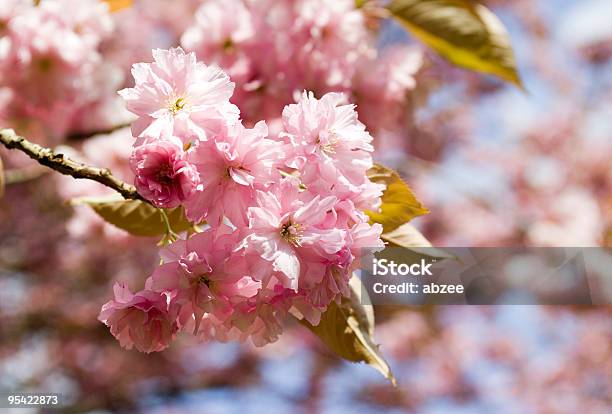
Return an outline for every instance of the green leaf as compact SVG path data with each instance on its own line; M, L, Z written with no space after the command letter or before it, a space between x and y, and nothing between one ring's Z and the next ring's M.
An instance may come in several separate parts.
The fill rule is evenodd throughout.
M368 176L373 182L386 185L386 189L383 194L382 199L381 212L366 211L372 222L383 224L384 233L392 231L416 217L429 213L429 210L420 203L410 188L401 178L398 173L393 170L376 163L368 172Z
M342 358L354 362L365 362L371 365L396 386L396 380L392 373L388 364L383 357L373 339L374 329L374 314L372 305L366 291L362 288L360 279L354 275L350 280L351 292L350 298L342 298L340 305L332 302L322 316L320 322L316 327L304 320L300 321L316 335L333 351Z
M355 8L360 8L364 6L369 0L355 0Z
M126 200L120 197L113 197L103 198L80 198L72 200L72 205L79 205L84 204L90 207L101 217L109 223L136 236L144 236L149 237L166 235L167 229L162 215L160 209L156 208L149 204L139 200ZM193 228L193 225L185 217L184 210L180 207L165 210L171 227L174 232L182 232Z
M395 18L411 33L451 62L459 66L485 73L491 74L522 87L508 33L500 20L485 6L469 0L393 0L387 7Z
M413 253L415 259L421 258L438 259L455 259L455 256L441 249L434 248L430 242L412 225L407 223L388 233L383 233L381 237L389 246L396 247L401 247L405 248Z

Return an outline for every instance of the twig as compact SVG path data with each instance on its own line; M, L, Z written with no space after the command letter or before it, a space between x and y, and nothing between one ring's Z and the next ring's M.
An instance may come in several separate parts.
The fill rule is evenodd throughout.
M66 157L61 153L56 153L52 150L38 145L29 141L23 137L19 136L11 129L0 129L0 142L9 149L17 149L25 153L40 164L48 167L65 175L69 175L77 179L87 179L95 181L113 189L119 193L126 199L132 199L146 201L138 193L135 187L124 182L113 176L109 169L92 167Z

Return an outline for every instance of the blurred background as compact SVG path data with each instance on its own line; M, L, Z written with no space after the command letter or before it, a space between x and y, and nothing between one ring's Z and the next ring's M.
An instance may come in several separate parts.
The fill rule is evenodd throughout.
M66 202L72 197L105 193L105 189L42 170L21 155L0 149L7 180L6 194L0 201L0 390L62 393L66 412L219 413L253 412L338 413L609 413L612 406L612 308L550 306L376 307L377 339L400 385L394 389L371 367L339 361L303 327L290 325L278 342L260 349L247 344L196 343L194 338L182 336L166 351L149 355L123 350L96 317L117 279L138 288L157 262L156 240L132 237L102 222L85 207L72 207ZM487 76L453 67L417 43L396 24L365 21L375 32L375 56L349 86L323 82L299 86L321 92L340 90L353 94L361 117L376 138L378 161L398 169L432 213L414 222L436 246L610 246L612 242L612 27L612 3L607 0L492 0L486 2L508 27L526 92ZM129 67L133 62L150 60L150 48L191 44L201 59L217 61L243 86L237 93L246 120L266 119L292 96L269 89L252 96L255 81L242 73L242 60L224 58L204 48L198 30L206 34L204 12L197 12L207 0L142 0L110 15L113 28L98 47L106 74L101 84L113 91L130 84ZM118 175L130 180L126 161L133 141L127 128L93 136L90 131L109 129L130 120L117 106L114 94L84 104L77 122L49 122L65 112L21 112L8 87L0 84L0 126L7 126L43 145L60 146L73 157L110 168ZM15 12L0 5L0 36ZM377 106L394 110L376 112Z

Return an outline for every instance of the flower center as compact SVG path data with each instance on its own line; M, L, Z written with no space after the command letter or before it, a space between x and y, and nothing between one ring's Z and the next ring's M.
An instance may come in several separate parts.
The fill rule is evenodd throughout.
M231 174L233 169L235 172L240 171L241 171L249 173L251 172L250 170L240 165L236 166L232 165L228 165L223 171L222 176L225 179L231 179Z
M337 140L334 141L326 143L328 144L321 145L321 151L329 155L335 154L336 152L336 148Z
M229 54L233 53L235 50L235 45L232 39L230 38L228 38L223 42L222 47L225 52Z
M169 104L168 109L171 113L175 115L176 114L180 111L185 108L186 104L186 100L182 97L178 97L173 103L172 100Z
M42 57L37 60L36 64L39 71L43 73L47 73L50 72L53 66L53 62L51 58L49 57Z
M303 234L303 226L298 223L293 223L289 221L282 226L280 234L283 239L295 247L301 247L301 238Z
M165 165L161 166L156 175L156 179L160 184L165 185L171 185L174 181L173 173L173 169L171 165L169 164L163 164Z
M319 146L320 150L324 153L328 155L332 155L336 153L336 147L339 141L336 137L334 132L330 130L330 136L325 140L323 140L320 134L316 142Z
M210 275L208 273L200 275L197 279L197 283L199 284L203 284L210 288L211 281L210 280L208 276Z

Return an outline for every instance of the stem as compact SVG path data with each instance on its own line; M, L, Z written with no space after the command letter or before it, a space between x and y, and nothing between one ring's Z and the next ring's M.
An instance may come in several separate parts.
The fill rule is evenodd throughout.
M43 166L48 167L65 175L69 175L77 179L87 179L95 181L115 190L119 193L126 199L141 200L147 202L138 193L135 187L124 182L113 176L109 169L92 167L66 157L61 153L56 153L52 150L38 145L29 141L25 138L17 135L12 129L0 129L0 142L9 149L17 149L23 152Z
M167 234L174 236L178 236L177 235L172 229L169 219L165 210L160 208L161 209L158 209L163 220L165 225Z
M166 233L158 245L164 246L172 243L177 240L179 236L172 229L169 219L165 210L160 208L157 210L159 211L163 221L166 228Z

